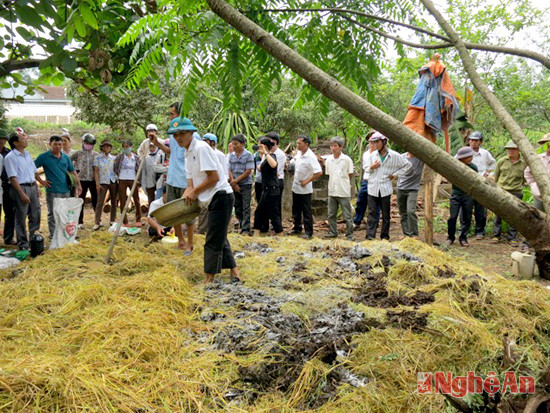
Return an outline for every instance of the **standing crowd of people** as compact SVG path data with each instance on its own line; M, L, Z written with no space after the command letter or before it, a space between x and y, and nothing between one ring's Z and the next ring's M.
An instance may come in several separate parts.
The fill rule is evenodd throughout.
M206 234L204 252L204 271L208 283L224 268L229 268L233 279L238 280L239 274L227 237L233 211L238 221L239 232L243 235L267 234L272 229L275 234L283 234L282 205L285 171L293 173L292 192L292 208L293 226L289 234L309 239L314 235L312 207L313 183L325 173L328 177L328 238L338 238L337 218L339 209L345 222L345 237L351 241L367 214L366 239L375 239L381 217L380 239L390 238L391 196L395 187L403 235L410 237L418 237L417 199L423 172L424 163L409 153L400 154L388 147L388 139L378 131L367 134L368 146L361 159L362 177L354 217L351 202L354 168L353 160L344 153L344 140L338 137L330 139L330 156L313 154L310 137L303 135L296 139L296 150L289 157L279 148L280 138L276 132L270 132L258 139L254 154L247 150L246 136L239 134L231 137L227 155L217 148L218 138L209 132L201 138L191 120L180 115L180 104L176 102L170 106L170 124L166 141L159 139L157 125L149 124L146 128L147 137L135 152L131 140L122 141L122 153L112 155L113 143L103 140L96 152L96 138L90 132L82 136L82 150L72 150L69 131L50 138L49 149L33 160L27 149L27 136L21 128L10 134L0 129L0 166L2 170L2 199L4 214L4 244L17 244L20 249L29 249L29 240L40 228L40 208L38 182L45 187L50 240L55 230L53 199L74 196L86 197L89 191L94 211L94 230L101 228L104 205L109 196L111 203L108 222L115 223L117 206L124 207L129 191L136 179L147 197L148 209L147 219L149 236L161 238L173 231L178 239L178 246L189 256L193 251L195 219L169 229L164 227L150 214L166 203L181 198L190 203L198 200L203 207L196 231ZM542 209L538 188L516 145L511 141L506 145L507 155L497 161L483 146L483 134L476 131L466 135L467 146L459 149L456 158L487 179L492 178L497 185L521 199L525 184L530 185L537 208ZM458 216L461 223L459 243L468 247L468 231L474 214L476 239L484 239L488 211L458 187L453 184L448 223L448 244L454 243ZM136 227L143 226L139 193L136 189L133 194ZM501 218L496 217L494 223L494 240L498 243L504 236ZM550 146L540 155L544 166L550 175ZM517 230L508 225L508 241L517 242ZM79 218L79 229L84 227L84 207ZM254 192L257 205L253 217L251 205ZM550 142L550 133L538 142L543 145ZM38 168L42 168L46 179L42 178ZM126 215L122 223L130 225Z

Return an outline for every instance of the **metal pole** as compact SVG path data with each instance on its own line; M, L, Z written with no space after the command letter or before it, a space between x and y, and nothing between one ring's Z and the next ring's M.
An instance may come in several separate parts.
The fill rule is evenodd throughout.
M122 213L116 225L115 232L105 259L104 261L106 264L110 264L110 260L115 244L118 237L120 228L123 220L125 216L130 202L132 198L133 194L136 189L138 180L141 173L142 168L145 163L143 159L139 165L137 173L132 186L130 194L123 209ZM139 158L136 154L136 156L139 161ZM116 208L116 204L114 207Z

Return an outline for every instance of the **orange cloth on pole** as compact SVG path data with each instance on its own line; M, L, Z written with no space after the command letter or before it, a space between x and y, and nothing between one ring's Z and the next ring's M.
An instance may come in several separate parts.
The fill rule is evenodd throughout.
M421 79L416 92L409 106L404 122L406 126L435 143L435 133L441 131L445 133L450 125L453 121L453 114L458 108L458 102L456 98L456 93L446 70L446 66L439 60L439 55L437 55L430 62L422 67L419 71ZM436 86L430 82L436 80L437 90L439 97L436 105L433 100L433 94L432 96L427 88ZM426 121L426 110L439 110L439 115L431 113L430 116L432 123ZM432 76L425 76L429 71Z

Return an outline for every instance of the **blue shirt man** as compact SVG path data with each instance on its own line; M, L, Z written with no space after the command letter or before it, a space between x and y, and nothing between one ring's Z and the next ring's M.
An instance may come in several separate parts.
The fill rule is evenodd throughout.
M55 229L54 202L54 198L66 198L70 197L70 188L67 174L73 175L76 182L76 191L77 197L81 192L81 186L73 164L69 157L62 151L63 144L60 136L52 136L50 139L50 150L39 155L34 162L36 168L43 167L46 177L46 181L42 180L37 174L37 179L42 185L46 187L46 200L48 211L48 221L49 237L51 241L53 237Z
M69 157L61 151L59 157L54 155L51 150L46 152L39 155L35 160L35 164L37 168L43 167L46 176L46 180L50 182L50 186L46 188L46 192L57 193L69 193L70 190L67 179L67 172L73 172L75 169Z

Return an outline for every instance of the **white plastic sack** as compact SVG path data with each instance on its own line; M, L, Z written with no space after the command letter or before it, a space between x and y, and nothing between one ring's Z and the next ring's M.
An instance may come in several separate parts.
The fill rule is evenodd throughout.
M141 232L141 228L124 227L125 226L121 225L118 234L121 235L136 235L140 233ZM113 223L108 229L109 232L113 232L114 233L118 224L117 223Z
M72 197L68 198L55 198L53 204L55 221L56 223L54 234L50 245L50 249L54 249L62 247L68 243L76 243L78 219L83 205L83 201L81 198Z

